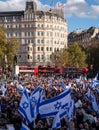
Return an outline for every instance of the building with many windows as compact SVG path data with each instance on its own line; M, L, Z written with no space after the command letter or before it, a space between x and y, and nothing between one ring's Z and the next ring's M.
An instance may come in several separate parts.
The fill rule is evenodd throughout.
M62 10L58 9L52 9L48 11L43 11L37 10L37 5L34 1L30 0L31 1L26 1L26 6L24 11L20 11L4 12L0 12L0 24L2 24L6 29L6 36L8 40L14 36L20 41L20 47L19 51L17 55L18 63L20 65L51 65L53 64L51 59L53 58L53 53L62 49L67 48L67 37L68 33L67 28L67 24L63 14Z
M77 30L73 32L69 33L68 38L68 45L70 45L74 43L74 42L78 42L80 44L85 48L89 46L94 45L97 43L99 43L99 28L94 27L90 27L90 28L85 30L79 31Z

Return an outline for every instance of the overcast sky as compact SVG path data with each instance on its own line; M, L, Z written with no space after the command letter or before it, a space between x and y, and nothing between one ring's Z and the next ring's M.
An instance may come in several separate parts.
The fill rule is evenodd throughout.
M65 19L67 20L68 26L68 30L69 32L73 31L77 29L80 30L87 29L92 26L94 26L98 28L99 28L99 0L59 0L61 1L55 0L33 0L37 2L38 8L40 10L46 10L50 9L50 7L51 5L51 8L55 8L55 7L59 8L59 6L57 5L63 5L60 7L64 12ZM15 11L24 10L25 8L25 4L26 0L5 0L0 0L0 9L1 13L3 11ZM31 1L29 0L27 0L27 1ZM59 2L61 4L58 4Z

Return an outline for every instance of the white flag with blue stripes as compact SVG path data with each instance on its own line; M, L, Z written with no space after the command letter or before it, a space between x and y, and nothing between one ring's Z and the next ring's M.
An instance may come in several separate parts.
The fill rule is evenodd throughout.
M22 125L21 130L30 130L23 122Z
M43 89L42 88L39 99L41 103L42 102L45 101L45 90Z
M99 107L98 109L99 106L96 100L96 98L93 92L91 95L91 97L92 107L94 111L98 112L98 111Z
M68 109L68 105L71 99L71 91L72 90L68 89L67 90L63 92L57 96L53 98L49 99L48 99L44 101L39 104L39 112L42 118L43 116L44 118L47 117L54 117L57 113L58 111L60 115L60 119L61 118L65 115L67 114Z
M72 118L75 114L75 108L74 103L74 99L72 98L70 102L69 110L68 115L68 121L69 123L72 119Z
M61 124L59 112L55 115L52 126L53 129L57 129L61 127Z
M40 94L40 87L38 87L31 93L30 98L30 99L32 106L36 107L34 106L37 104Z
M61 80L61 85L63 90L66 90L66 86L63 80Z
M49 83L51 88L53 88L53 82L52 78L50 78Z
M94 80L98 80L98 72L94 78Z
M19 109L18 109L21 114L25 119L27 124L29 124L33 121L34 117L34 112L32 106L30 102L30 99L28 94L26 90L26 88L23 92L22 98L21 98L19 106Z
M37 113L37 105L40 95L40 87L37 87L32 93L30 96L30 101L34 112L34 116L36 119Z

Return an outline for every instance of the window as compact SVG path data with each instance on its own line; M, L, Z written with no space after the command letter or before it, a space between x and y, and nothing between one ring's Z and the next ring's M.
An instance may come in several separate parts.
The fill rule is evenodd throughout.
M47 52L48 51L48 47L46 47Z
M30 55L28 55L28 59L30 59Z
M49 32L47 32L47 36L49 36Z
M30 36L30 32L28 32L28 36Z
M45 33L41 32L41 36L45 35L43 34Z
M45 50L43 49L45 48L41 47L41 51Z
M7 25L7 28L9 28L9 25Z
M31 43L34 43L34 40L32 38Z
M50 51L52 51L52 47L50 47Z
M50 32L50 36L52 36L52 32Z
M30 39L28 39L28 43L30 43Z
M21 24L19 24L19 28L21 28Z
M24 42L25 42L26 45L27 41L26 38Z
M49 40L47 40L47 43L49 43Z
M38 47L38 51L40 51L40 47Z
M28 47L28 52L30 49L30 47Z
M38 39L38 43L40 43L40 39Z
M38 32L38 36L40 36L40 32Z
M40 27L40 24L38 24L38 27Z
M37 59L40 60L40 55L39 56L38 54Z
M44 59L44 55L41 55L41 59Z
M34 34L34 32L31 32L32 37Z
M25 31L25 36L27 36L27 33Z
M41 43L44 43L44 40L41 40Z
M42 23L41 27L43 28L44 26Z
M16 37L19 35L17 34L19 33L15 32Z
M19 35L21 38L21 33L19 31Z

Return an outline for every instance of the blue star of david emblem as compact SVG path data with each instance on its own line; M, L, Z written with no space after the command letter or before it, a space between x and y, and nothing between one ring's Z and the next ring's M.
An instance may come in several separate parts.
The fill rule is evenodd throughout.
M57 108L59 110L61 107L61 102L56 102L58 103L54 104L56 110Z
M66 103L66 104L62 106L62 109L66 110L67 108L68 110L68 103Z
M28 103L26 101L22 104L24 109L27 109L28 107Z
M35 105L36 105L37 101L34 96L33 98L32 96L31 101L31 103Z

